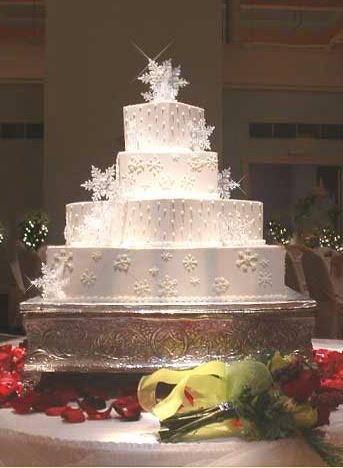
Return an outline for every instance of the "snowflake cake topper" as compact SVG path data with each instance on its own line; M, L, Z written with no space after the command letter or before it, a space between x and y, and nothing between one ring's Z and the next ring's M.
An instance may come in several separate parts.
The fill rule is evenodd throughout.
M63 288L64 283L59 277L59 272L58 268L54 268L47 265L48 264L42 263L42 276L36 279L31 281L31 284L41 291L43 299L63 299L65 296L62 288Z
M137 78L146 85L147 83L150 87L149 91L142 93L144 100L148 102L175 101L179 91L179 89L189 84L190 83L180 76L181 70L181 66L173 67L171 59L165 60L160 64L155 60L148 58L148 71Z
M191 121L189 124L190 133L191 141L191 148L193 151L197 151L210 150L211 148L210 142L209 138L213 132L215 128L214 126L207 126L204 118L200 118L198 122Z
M220 197L224 199L229 199L231 196L231 192L236 189L241 187L240 186L240 182L234 181L232 178L231 173L231 169L229 169L231 168L225 169L218 174L218 188Z
M91 179L80 185L87 190L93 192L92 197L93 201L107 200L111 200L115 198L118 194L119 190L119 181L115 178L116 172L114 165L110 166L103 172L99 169L92 165L91 170Z

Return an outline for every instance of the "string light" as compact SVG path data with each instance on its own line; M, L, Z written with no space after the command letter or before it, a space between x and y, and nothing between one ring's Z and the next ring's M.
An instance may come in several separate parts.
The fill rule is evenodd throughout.
M33 250L37 250L44 242L48 234L48 228L49 220L46 214L38 211L39 212L33 212L26 215L19 225L20 234L20 238L24 245L28 248Z
M284 245L288 245L290 243L291 237L291 233L288 228L284 226L280 223L276 221L272 220L270 220L267 224L267 231L268 236L272 242Z
M4 242L6 234L6 232L5 228L1 222L0 223L0 245Z
M324 228L321 232L319 236L319 245L322 247L327 247L337 251L343 251L343 238L332 229L328 228Z

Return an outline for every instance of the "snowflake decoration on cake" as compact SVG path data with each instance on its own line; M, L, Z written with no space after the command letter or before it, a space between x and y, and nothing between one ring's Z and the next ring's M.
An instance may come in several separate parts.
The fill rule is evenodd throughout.
M127 273L131 264L131 258L126 254L119 254L116 258L113 265L114 266L114 270Z
M147 296L151 294L151 289L147 281L145 280L143 280L139 281L139 280L134 283L134 294L137 296L142 297Z
M258 275L258 283L262 288L271 287L272 285L272 276L270 272L268 271L263 271L265 270L261 271L260 271Z
M238 258L236 262L237 267L241 269L244 272L248 272L249 270L254 271L256 270L258 259L258 255L250 250L243 250L245 251L240 251L238 254Z
M161 259L165 262L167 262L173 258L173 256L171 252L167 251L163 251L162 253L161 251Z
M190 254L188 254L183 260L183 262L182 262L185 269L189 272L193 271L197 266L198 264L198 262L195 257Z
M136 174L134 173L129 172L121 174L121 189L123 193L128 192L129 192L133 185L135 184L136 180Z
M159 184L162 189L165 190L169 190L173 188L175 181L175 180L172 175L168 174L164 174L160 177L159 182Z
M145 101L161 102L162 101L175 101L179 91L179 89L189 84L188 81L180 77L181 70L180 66L174 67L173 68L171 59L166 60L159 64L156 60L148 59L148 71L137 78L143 83L148 84L150 88L148 92L141 93L141 94Z
M217 170L217 157L215 153L210 153L206 155L205 163L206 167L212 171Z
M80 275L80 280L82 284L88 288L94 285L94 284L96 280L96 275L91 271L87 269L82 273L81 277Z
M184 175L180 182L180 187L184 190L189 190L193 188L195 184L195 178L191 176L187 175Z
M152 176L156 176L163 170L163 166L161 163L160 159L156 156L155 156L149 160L147 164L148 171L152 173L154 175Z
M102 253L99 251L94 251L91 255L91 257L94 262L98 262L102 257Z
M177 280L172 278L167 275L165 275L164 279L159 282L158 285L160 289L159 290L159 296L162 296L166 297L175 296L177 295L176 286L177 288Z
M152 277L156 277L157 276L159 272L159 268L155 267L153 267L149 269L148 272Z
M223 244L238 244L243 245L247 243L251 238L251 228L255 221L248 217L242 217L239 215L227 218L220 213L218 221L220 237Z
M67 251L65 248L54 255L54 267L57 269L62 266L63 272L69 271L67 272L72 273L73 269L73 255L71 251Z
M65 282L60 280L60 274L56 268L51 267L44 263L43 262L41 272L42 270L42 275L38 278L31 281L31 284L41 291L42 298L46 300L53 299L64 299L65 295L62 288Z
M190 284L194 287L199 285L200 283L200 278L196 277L192 277L190 280Z
M99 169L92 165L91 170L91 179L80 185L87 190L93 192L92 197L93 201L107 200L111 200L115 198L119 191L119 183L115 177L115 169L114 165L110 166L103 172Z
M231 174L231 170L232 169L228 168L218 173L218 189L220 197L224 199L229 199L231 196L231 192L236 189L240 187L240 183L233 180Z
M209 138L213 132L215 128L214 126L207 126L204 117L195 122L193 121L189 122L189 126L191 141L191 148L193 151L197 151L210 150L211 148L210 142Z
M134 174L138 175L144 172L145 166L143 159L139 156L131 156L128 163L128 171L130 174Z
M222 277L216 277L214 280L213 287L214 291L219 295L224 295L228 290L230 286L230 284L228 280L226 278Z
M268 269L270 264L269 260L265 258L261 258L259 262L259 264L260 268L264 270Z
M203 157L203 155L198 154L194 154L189 161L189 164L193 172L201 172L203 169L205 165L205 161Z

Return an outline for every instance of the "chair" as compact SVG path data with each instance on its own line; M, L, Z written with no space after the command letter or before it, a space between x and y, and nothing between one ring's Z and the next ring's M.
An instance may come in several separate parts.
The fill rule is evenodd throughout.
M302 260L302 264L309 292L311 298L317 301L317 311L315 327L315 337L322 338L340 338L343 330L341 326L343 322L343 304L339 299L335 292L330 276L329 271L322 257L314 252L310 249L304 249Z
M42 260L38 252L26 249L23 245L18 242L15 246L12 252L12 258L9 263L14 282L9 291L8 318L11 330L15 330L21 327L20 306L20 302L27 300L38 295L39 291L31 284L31 280L36 279L41 273L41 264Z
M308 290L302 264L302 257L304 252L304 248L300 246L292 245L291 246L287 246L286 251L285 266L286 264L285 280L285 284L289 287L295 290L304 295L308 295Z

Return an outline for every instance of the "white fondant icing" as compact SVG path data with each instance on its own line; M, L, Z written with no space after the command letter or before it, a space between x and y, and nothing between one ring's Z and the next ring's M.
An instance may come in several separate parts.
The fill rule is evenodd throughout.
M260 268L253 271L249 268L249 274L236 266L237 258L242 249L238 247L180 248L166 250L154 248L147 249L97 248L102 255L101 262L94 262L92 255L93 249L84 247L51 247L47 249L48 266L54 264L54 256L64 249L72 254L74 268L67 281L62 283L62 290L65 300L113 301L134 302L138 300L134 290L134 282L146 280L151 290L149 294L139 296L139 300L156 302L181 301L195 301L199 302L216 301L276 299L287 296L284 284L284 261L285 251L283 247L275 246L259 246L254 248L254 254L270 262L267 272L271 275L272 287L259 282ZM96 282L89 288L80 282L81 275L87 271L92 272L96 277ZM189 254L199 262L191 274L184 266L183 261ZM161 254L167 252L172 254L172 260L164 261ZM59 269L56 273L60 279L66 277ZM117 259L120 270L114 269L114 263Z
M217 172L218 162L217 153L211 152L181 153L177 154L173 153L144 153L120 152L117 157L120 170L120 181L123 182L125 197L139 199L152 198L162 198L168 196L171 198L185 198L189 197L200 198L220 198L217 189ZM140 171L134 170L138 158ZM177 155L177 164L174 162ZM135 165L131 164L134 159Z
M199 123L204 117L204 109L179 102L163 102L153 103L124 106L124 125L125 147L126 151L158 151L162 149L169 151L190 151L193 144L189 122Z

